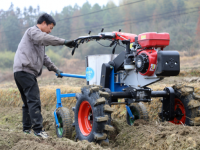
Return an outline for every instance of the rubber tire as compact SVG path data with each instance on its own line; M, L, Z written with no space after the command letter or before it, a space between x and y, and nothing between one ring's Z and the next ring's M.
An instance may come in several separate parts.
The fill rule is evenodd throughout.
M140 103L133 103L129 106L132 112L134 112L138 115L133 116L135 117L132 124L131 122L130 121L130 117L127 111L126 112L126 118L127 124L131 126L132 125L133 125L134 121L138 119L145 119L143 120L148 121L149 119L148 113L146 109L146 108L143 103L139 102Z
M193 89L193 90L186 95L184 94L183 93L181 89L182 88L178 89L175 87L174 86L175 94L175 98L177 98L182 102L185 109L186 116L185 125L187 125L191 126L195 125L194 121L192 120L195 120L196 116L197 118L199 114L198 110L200 109L199 105L198 107L193 107L189 106L189 103L193 100L195 100L194 96L194 88L192 87L186 86L181 87L184 88L184 87Z
M108 101L107 97L104 96L99 93L99 92L101 89L100 87L96 86L85 86L81 89L82 93L80 93L76 94L77 102L75 108L75 125L76 135L77 139L82 140L86 140L90 142L95 142L99 143L99 144L104 142L109 143L107 137L104 138L106 139L100 139L102 140L95 139L95 134L99 134L98 133L107 135L109 131L104 130L105 126L106 125L110 125L111 121L111 112L106 112L104 111L104 107L107 102ZM78 118L79 108L81 104L84 101L90 102L89 103L92 109L93 117L93 121L92 130L89 134L88 136L84 136L81 131L79 127ZM108 119L107 121L97 122L97 117L105 117L103 116L108 115ZM97 99L101 98L104 97L106 100L106 102L96 105L95 106ZM96 88L96 90L91 90L92 88ZM105 91L104 93L106 93Z
M62 121L61 127L63 127L63 132L61 136L58 131L58 127L56 127L56 134L58 138L62 138L64 137L70 139L72 138L72 120L69 109L64 107L60 107L62 108L58 108L56 112L58 118L61 117Z

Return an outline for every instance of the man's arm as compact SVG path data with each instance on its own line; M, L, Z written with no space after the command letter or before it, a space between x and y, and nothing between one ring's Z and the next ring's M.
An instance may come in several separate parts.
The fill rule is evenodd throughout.
M60 38L53 36L41 31L40 29L33 29L33 28L29 30L28 33L30 36L30 37L34 44L47 46L50 45L55 46L60 45L64 45L65 43L65 39Z
M59 69L53 64L55 63L51 62L51 59L45 54L44 58L44 62L43 65L46 66L49 71L54 71L55 72Z

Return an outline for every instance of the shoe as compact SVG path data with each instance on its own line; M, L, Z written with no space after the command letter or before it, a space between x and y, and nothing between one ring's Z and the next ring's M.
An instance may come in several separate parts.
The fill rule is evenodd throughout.
M31 134L31 130L24 130L22 131L26 134Z
M41 137L45 139L49 138L48 137L47 133L45 131L41 131L38 133L34 131L34 134L37 136Z

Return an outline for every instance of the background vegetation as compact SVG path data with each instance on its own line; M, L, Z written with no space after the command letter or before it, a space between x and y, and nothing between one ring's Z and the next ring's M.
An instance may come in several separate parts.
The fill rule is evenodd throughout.
M200 40L200 0L121 0L119 6L116 6L111 0L106 5L101 7L100 5L96 4L92 6L89 2L85 2L81 7L77 4L73 6L65 6L60 13L51 13L57 23L51 34L66 39L74 39L82 35L86 35L90 29L94 35L100 32L101 28L105 28L104 31L111 32L122 28L122 32L127 32L137 34L145 32L169 32L171 38L170 45L166 49L186 51L188 55L195 55L198 53L200 46L199 42ZM35 25L38 18L43 12L40 11L40 7L34 8L31 6L22 10L18 8L14 9L12 3L8 10L0 10L0 69L12 68L14 54L21 39L25 31L31 26ZM64 46L59 46L55 47L51 46L46 47L47 53L56 64L60 66L64 65L63 59L69 59L73 58L80 59L84 59L86 55L97 54L110 54L113 48L106 48L101 46L95 42L89 42L91 43L81 45L76 51L73 57L71 55L71 49ZM116 53L118 53L124 49L120 47L117 47ZM105 45L109 45L109 42L103 41L99 41Z

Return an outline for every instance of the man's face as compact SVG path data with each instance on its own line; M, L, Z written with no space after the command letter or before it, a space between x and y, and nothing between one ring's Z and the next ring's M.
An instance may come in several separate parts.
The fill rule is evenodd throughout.
M52 29L53 29L54 25L53 23L47 25L45 21L42 23L42 30L41 28L42 32L46 32L47 34L51 33Z

